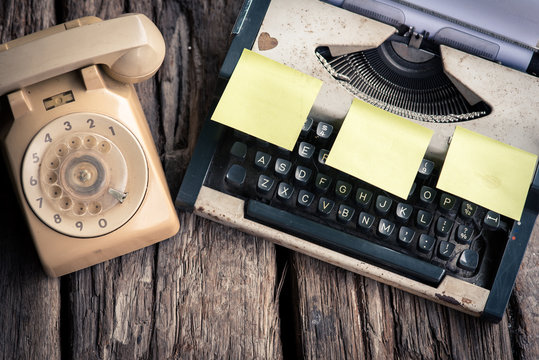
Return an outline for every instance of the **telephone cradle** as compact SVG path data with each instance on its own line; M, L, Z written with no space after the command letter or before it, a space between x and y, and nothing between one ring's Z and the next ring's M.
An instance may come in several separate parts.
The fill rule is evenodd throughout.
M142 14L127 14L118 18L105 21L95 17L87 17L68 22L0 45L0 95L6 95L11 112L4 110L2 145L14 185L44 269L50 276L60 276L136 250L172 236L179 230L179 222L149 128L133 84L151 78L159 68L164 58L165 46L163 38L156 26Z

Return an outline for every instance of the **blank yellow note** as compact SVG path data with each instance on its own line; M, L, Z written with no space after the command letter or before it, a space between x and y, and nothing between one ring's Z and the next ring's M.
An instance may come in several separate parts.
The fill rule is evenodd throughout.
M458 126L455 130L437 185L438 188L516 220L520 220L525 201L534 173L537 156Z
M284 148L292 150L323 82L251 51L244 49L224 92L212 116L213 120Z
M407 198L433 133L431 130L359 100L355 99L344 121L326 161L328 165L354 176L404 199Z

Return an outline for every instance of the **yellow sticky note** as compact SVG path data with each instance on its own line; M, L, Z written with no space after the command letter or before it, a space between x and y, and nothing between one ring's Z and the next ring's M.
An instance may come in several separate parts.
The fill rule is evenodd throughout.
M212 116L213 120L284 148L292 150L318 93L322 85L322 81L248 50L244 50Z
M492 139L461 127L456 127L442 169L437 185L439 189L448 192L489 209L516 220L520 219L530 185L533 178L537 156L519 149Z
M433 131L410 121L366 103L355 99L344 121L325 163L404 199L407 198L433 133Z

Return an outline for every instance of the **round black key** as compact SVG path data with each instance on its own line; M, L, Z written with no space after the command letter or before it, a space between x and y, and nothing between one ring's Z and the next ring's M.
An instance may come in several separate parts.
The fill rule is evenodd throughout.
M259 191L264 194L271 192L269 191L273 188L274 180L270 177L266 175L262 174L259 177L257 187L258 191Z
M484 219L484 224L488 229L492 230L496 230L499 228L501 219L499 214L492 211L488 211Z
M381 219L379 223L378 229L378 233L383 237L390 237L393 232L395 228L395 224L392 222L386 219Z
M331 184L332 180L332 178L322 173L318 173L316 177L315 183L315 187L318 192L326 192L329 188Z
M474 215L477 209L477 205L467 201L463 201L461 205L460 212L463 217L468 218L472 218Z
M323 122L319 122L317 126L316 133L317 136L322 139L328 139L331 135L333 131L333 126Z
M304 190L300 190L299 194L298 195L297 201L300 206L306 207L310 206L314 199L314 194L311 193L311 192Z
M351 184L341 180L336 181L335 190L335 195L342 199L347 199L350 194L352 189L352 185Z
M438 252L437 254L440 259L447 260L451 258L453 254L456 245L447 241L441 241L438 248Z
M373 195L371 191L362 188L358 188L356 194L355 199L357 204L364 209L368 208L371 202L372 196Z
M355 212L354 208L351 207L343 204L342 203L339 207L337 215L337 220L341 222L342 223L346 223L350 222Z
M449 212L453 211L456 207L457 198L451 195L446 193L442 193L439 203L440 208L442 211Z
M372 226L374 222L375 218L374 216L365 212L361 212L359 215L358 220L358 225L360 229L361 230L365 231L369 230Z
M432 221L433 217L432 213L429 212L424 210L419 210L417 214L416 222L418 227L425 229L428 229Z
M391 199L387 197L382 195L377 195L375 207L377 212L381 215L386 215L389 211L391 207L392 203Z
M299 145L298 150L298 154L302 159L306 160L310 160L312 157L315 151L315 146L309 143L305 142L301 142Z
M318 206L318 210L321 214L326 215L326 216L330 214L334 207L335 203L333 200L323 197L322 196L319 200Z
M451 230L454 223L452 220L444 218L445 217L439 217L437 221L435 230L437 235L441 237L445 237L448 236Z
M290 199L292 195L294 190L292 186L284 182L280 182L278 186L277 193L277 197L282 200L288 200Z
M312 174L312 170L308 168L301 166L297 166L295 172L295 179L299 185L304 186L308 183L310 179Z
M244 184L245 179L246 175L246 171L245 168L237 164L233 164L228 170L226 174L225 179L227 183L233 186L240 186Z
M461 254L457 263L459 267L465 270L470 271L475 271L478 265L479 259L479 255L476 250L469 249L465 249Z
M301 131L300 135L303 136L307 136L309 131L311 128L314 122L312 118L307 118L307 119L304 124Z
M415 234L415 231L405 226L402 226L399 231L398 240L399 245L404 246L409 246L411 243Z
M462 244L468 244L471 242L474 231L473 228L465 225L459 225L456 235L456 241Z
M293 164L289 161L281 158L277 158L275 164L274 172L283 178L287 177L290 172L292 165Z
M418 243L418 250L424 253L429 253L433 248L436 241L435 238L429 235L425 234L421 234Z
M319 152L318 159L318 163L323 166L325 165L327 158L329 154L329 150L323 149L322 148Z
M425 159L422 160L419 170L418 171L418 172L420 176L425 178L431 175L434 169L435 165L436 164L432 161Z
M245 143L241 142L235 142L232 146L230 152L230 154L240 159L245 159L247 152L247 146Z
M403 203L398 203L396 209L396 218L403 223L406 223L409 219L412 213L413 209L411 205Z
M433 202L436 196L436 190L433 189L427 186L422 186L420 192L420 200L425 203L429 204Z
M256 155L255 156L254 163L259 169L263 170L267 169L268 166L271 160L271 155L268 154L260 151L257 151Z

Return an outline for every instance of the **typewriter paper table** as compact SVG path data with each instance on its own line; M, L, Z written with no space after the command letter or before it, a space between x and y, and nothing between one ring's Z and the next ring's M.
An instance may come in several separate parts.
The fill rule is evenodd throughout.
M506 316L499 324L489 324L376 282L278 247L262 239L255 238L187 213L180 213L181 231L175 237L159 244L59 279L48 279L42 271L15 197L10 191L1 191L0 273L0 354L3 359L68 359L267 358L378 358L539 359L539 289L536 284L539 276L539 224L535 227ZM215 87L218 70L227 49L227 42L240 4L240 0L162 1L23 1L5 0L0 7L0 41L4 42L50 25L86 15L110 18L125 12L143 12L158 24L168 43L166 61L155 79L143 83L137 87L173 192L177 191ZM11 189L4 163L1 179L4 189Z

